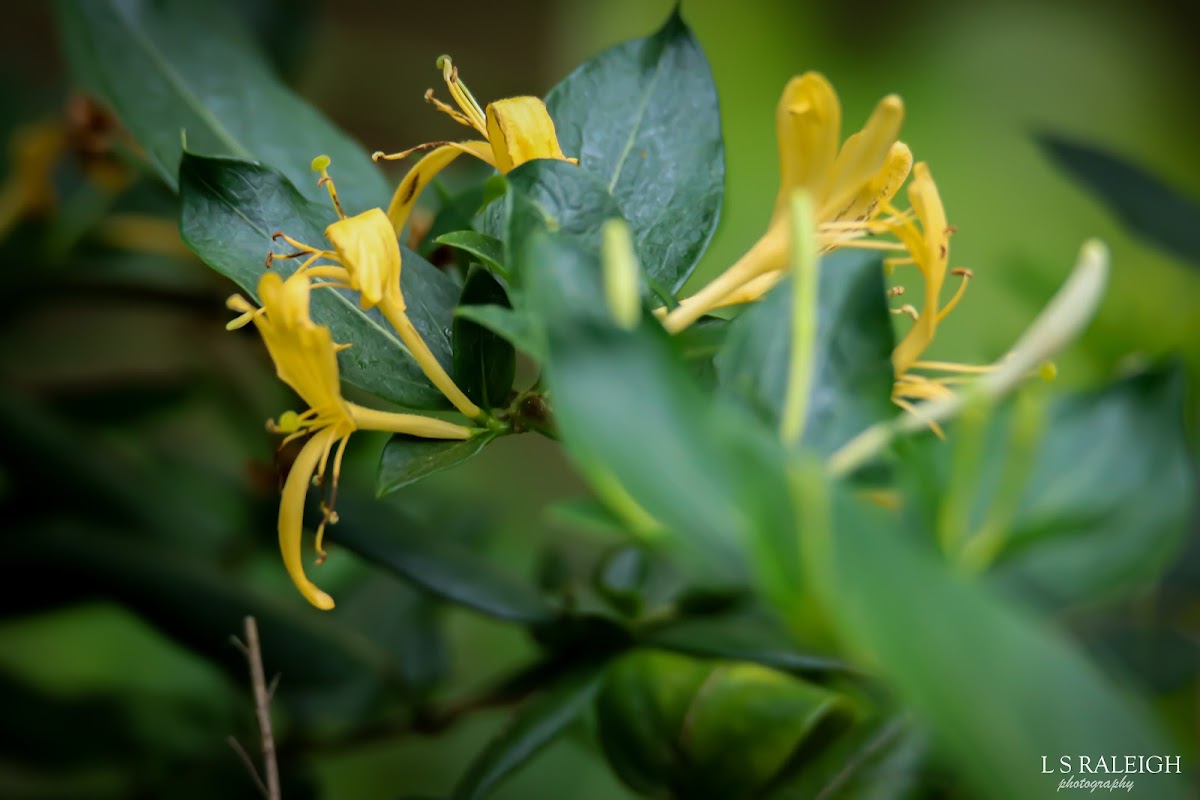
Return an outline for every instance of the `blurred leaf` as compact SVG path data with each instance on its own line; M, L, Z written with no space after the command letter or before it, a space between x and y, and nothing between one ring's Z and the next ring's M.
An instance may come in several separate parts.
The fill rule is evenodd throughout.
M438 244L449 246L462 251L480 260L487 269L504 279L508 279L508 272L504 264L504 243L497 239L472 230L459 230L438 236L434 241Z
M455 788L452 797L456 800L476 800L490 796L497 786L566 731L587 709L599 690L604 673L602 664L594 664L581 673L574 675L551 687L520 709L510 722L473 762Z
M528 316L505 306L491 305L479 305L477 306L461 306L455 309L455 317L474 322L506 340L516 348L540 363L545 359L545 348Z
M635 650L613 663L597 701L597 727L600 740L615 771L634 789L650 796L727 798L735 800L757 797L803 745L805 750L818 750L833 731L846 723L850 709L845 699L836 693L756 664L703 660L655 650Z
M815 371L802 444L825 455L870 425L895 415L891 397L894 372L890 356L894 345L891 318L887 309L881 259L875 251L844 250L820 259ZM783 412L791 359L792 285L786 280L729 324L723 347L715 358L721 385L745 402L757 415L776 429Z
M807 552L824 556L807 560L813 582L822 589L822 603L848 642L870 659L932 731L981 796L999 799L1051 796L1061 776L1040 774L1041 758L1067 754L1173 753L1140 707L1106 681L1090 663L1054 631L1007 604L982 585L959 580L912 542L890 514L839 496L832 529L806 528ZM1154 775L1153 795L1162 800L1185 797L1181 778Z
M468 181L468 187L455 195L445 190L440 181L435 181L433 185L441 199L441 203L428 229L421 238L419 249L423 256L433 259L433 252L442 244L439 240L442 236L461 232L472 233L473 223L475 217L484 205L485 190L483 184L484 176L480 176L474 181ZM473 174L476 170L468 168L468 172Z
M1060 604L1109 600L1152 582L1168 564L1182 542L1193 503L1195 476L1183 431L1185 375L1177 365L1131 375L1100 389L1060 397L1047 409L1041 441L1035 446L1028 465L1009 466L1006 455L985 461L971 485L971 514L963 523L976 533L994 518L1009 518L995 568L1001 578L1027 591L1031 582L1041 598ZM907 452L905 473L924 496L926 522L933 526L950 488L953 448L927 434L902 445ZM1003 454L1014 445L1018 413L1009 405L994 414L985 433L985 452ZM999 498L1000 486L1012 469L1019 469L1018 497Z
M1149 242L1196 266L1200 266L1200 202L1181 193L1138 165L1122 157L1089 144L1053 133L1044 132L1037 135L1037 141L1057 165L1092 193L1129 229Z
M377 524L370 524L372 515L364 513L344 513L340 524L327 530L327 535L364 558L385 568L436 596L498 619L524 624L550 623L557 618L558 614L546 599L528 584L501 571L469 549L448 538L440 531L429 530L413 524L400 531L380 531Z
M461 316L455 316L452 329L453 375L456 383L469 398L484 408L489 410L506 407L515 375L516 357L513 345L489 329ZM488 271L474 267L467 276L458 306L510 306L506 291Z
M435 440L403 435L394 435L384 447L377 477L377 497L384 497L429 475L453 467L474 456L498 436L497 432L488 430L465 440Z
M1010 543L998 566L1032 580L1048 595L1066 602L1107 598L1153 581L1169 563L1182 541L1194 502L1195 475L1183 430L1185 377L1182 367L1175 365L1124 378L1100 390L1065 397L1051 409L1043 442L1038 450L1008 538Z
M735 572L743 560L737 532L746 530L748 521L734 482L726 472L727 458L711 435L711 406L688 376L669 337L655 320L644 321L634 332L617 328L604 309L595 254L564 235L538 234L526 245L519 265L540 277L530 293L531 307L547 321L549 345L545 374L558 425L572 458L602 497L613 481L649 515L679 535L675 541L725 575Z
M724 617L685 619L658 627L640 637L640 642L646 645L704 658L718 658L759 664L781 671L812 678L833 673L847 673L853 670L846 663L827 655L799 650L785 633L764 620L744 615Z
M724 154L716 91L706 55L676 10L656 34L612 47L581 65L549 93L547 100L565 155L579 158L581 167L599 176L616 199L625 218L630 222L639 258L651 281L673 293L682 286L705 249L718 221L724 189Z
M525 163L508 173L505 209L506 262L516 286L521 287L538 280L544 267L538 263L526 263L515 257L515 250L535 232L547 231L571 234L598 252L601 240L601 228L607 219L622 218L616 201L600 178L588 171L564 161L539 159Z
M217 271L230 278L254 298L268 252L286 253L286 246L272 245L271 234L279 231L318 247L324 244L324 228L337 219L331 208L304 200L281 174L263 166L233 159L204 157L185 153L180 170L182 210L181 234L186 244ZM312 293L313 320L330 327L335 341L353 344L337 356L344 381L397 404L418 408L435 408L447 405L443 395L431 385L377 308L365 312L351 293L327 289ZM452 280L416 254L402 247L403 266L401 282L409 316L443 366L450 364L450 325L459 290ZM294 260L275 260L271 268L286 277L294 270Z
M417 700L421 700L448 675L449 669L448 643L441 624L438 605L425 593L415 589L394 577L380 572L373 572L358 582L353 591L338 601L342 620L378 646L394 660L408 690Z
M279 170L311 200L321 199L325 189L317 187L310 169L311 160L320 153L331 156L341 196L351 214L383 203L389 194L387 184L364 150L278 81L225 6L199 0L57 0L56 7L63 44L74 77L92 94L108 104L145 150L150 161L165 182L175 187L179 173L182 133L191 152L259 160Z
M923 735L913 730L904 717L892 717L860 725L854 730L841 737L815 759L791 767L788 774L767 796L768 800L915 800L929 796L927 789L920 786L923 760L927 754L927 744Z
M241 635L243 618L249 614L257 619L265 668L269 674L283 673L277 695L295 711L352 718L372 710L383 687L400 681L395 666L373 643L337 624L336 613L320 614L289 593L287 601L245 589L210 562L191 557L188 553L140 539L134 541L108 531L58 525L38 532L20 546L21 555L31 567L45 565L57 571L60 581L83 587L97 595L118 600L173 640L220 665L237 685L246 685L248 670L245 658L231 642L231 636Z

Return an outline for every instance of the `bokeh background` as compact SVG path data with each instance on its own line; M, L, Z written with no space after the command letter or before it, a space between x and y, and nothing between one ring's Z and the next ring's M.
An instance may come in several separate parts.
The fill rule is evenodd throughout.
M884 93L901 93L908 109L903 137L932 169L955 227L951 260L977 276L963 304L940 329L933 356L989 361L1004 353L1070 268L1082 240L1097 235L1110 245L1114 266L1111 291L1091 331L1058 364L1063 386L1091 385L1137 363L1175 352L1200 376L1200 272L1131 235L1038 149L1035 132L1056 131L1122 154L1193 197L1200 196L1200 108L1191 76L1200 74L1200 53L1173 3L1105 0L883 3L687 0L682 11L708 53L721 97L728 175L722 223L694 281L715 275L758 237L769 215L777 184L773 115L779 92L791 74L819 69L838 87L847 126L858 126ZM33 536L66 508L104 528L115 524L72 469L102 473L165 520L188 520L163 536L189 558L208 561L290 604L301 605L272 552L273 442L260 423L289 405L254 337L226 334L223 298L232 288L165 235L147 252L130 253L120 225L101 225L78 234L54 228L54 215L18 226L1 241L6 290L0 296L3 459L0 474L5 534ZM0 797L124 797L162 781L244 780L222 737L251 730L246 690L123 605L120 589L78 577L79 564L32 570L0 553ZM376 0L237 3L294 87L371 149L396 150L458 134L453 125L420 98L439 81L434 58L449 52L479 99L544 93L583 59L612 43L654 31L671 10L668 0L399 3ZM546 516L547 504L582 491L553 446L526 435L504 440L470 463L397 496L404 513L436 520L447 503L489 510L477 543L518 574L534 573L543 547L554 542L567 554L594 552L606 542ZM505 718L499 710L470 717L439 737L383 736L312 756L306 781L317 796L339 800L444 791ZM0 38L0 134L62 112L69 91L48 6L26 3L8 10ZM462 611L446 610L448 683L470 688L534 650L522 633ZM611 798L626 795L583 743L567 740L516 778L497 797ZM380 604L402 590L339 551L323 569L322 583L334 589L378 581ZM348 484L367 494L382 439L359 434L351 444ZM1164 701L1173 725L1195 743L1195 684ZM170 202L150 181L141 181L116 210L128 216ZM55 213L85 205L87 198L65 194ZM54 753L71 755L68 768L47 768ZM358 603L360 616L377 607L368 595ZM1197 442L1194 392L1189 435Z

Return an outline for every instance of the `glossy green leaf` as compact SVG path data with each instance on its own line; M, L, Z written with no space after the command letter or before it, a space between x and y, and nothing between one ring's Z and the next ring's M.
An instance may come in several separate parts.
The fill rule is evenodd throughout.
M441 235L435 239L436 243L448 246L462 251L479 260L488 269L503 278L508 279L508 271L504 264L504 243L497 239L472 230L460 230Z
M181 137L185 135L190 152L258 160L279 170L310 199L320 200L325 190L317 187L309 164L319 153L331 156L340 194L351 214L383 204L388 198L388 186L366 152L278 80L224 4L193 0L58 0L56 5L62 42L74 77L95 96L107 103L144 149L153 167L169 185L175 188L182 154ZM274 35L288 37L288 30L277 30Z
M515 375L516 359L514 345L488 328L461 316L455 316L452 329L453 375L458 386L472 401L489 410L507 406ZM480 268L474 268L469 272L460 297L459 306L509 306L507 292L490 273Z
M891 360L893 345L892 323L886 305L881 259L872 251L843 250L820 259L815 370L802 445L827 455L867 426L895 415L895 410L890 400L894 375ZM785 400L791 354L792 286L787 280L729 324L724 343L715 360L721 386L745 402L755 414L777 429Z
M557 613L547 600L527 583L502 571L473 551L445 536L442 532L411 524L400 530L380 530L381 519L379 514L345 512L339 525L329 528L326 535L364 558L385 568L436 596L496 618L523 624L547 623L556 619Z
M478 800L488 797L507 778L565 732L589 707L600 688L603 676L602 665L592 665L586 671L569 677L530 701L516 713L510 722L473 762L455 788L452 797L456 800Z
M545 360L545 345L528 316L506 306L490 305L479 305L475 306L461 306L455 309L455 317L471 321L489 330L510 343L516 348L540 363Z
M1200 201L1181 192L1126 158L1084 142L1051 133L1042 133L1036 138L1055 163L1095 196L1129 229L1149 242L1196 266L1200 266Z
M281 174L266 167L233 159L204 157L186 153L180 168L181 234L186 244L214 269L228 277L254 297L267 252L289 253L287 244L272 244L271 235L278 231L315 246L324 244L324 229L337 219L329 205L307 202ZM327 289L314 292L312 307L313 320L330 327L335 341L353 344L337 356L344 381L397 404L418 408L444 407L447 402L431 384L378 310L363 311L352 293ZM416 254L402 247L403 263L401 282L410 318L442 365L450 364L450 325L459 290L453 281ZM276 260L271 268L286 276L295 269L296 260Z
M633 232L636 250L651 282L675 293L690 275L716 227L723 198L725 165L717 96L708 61L695 37L675 12L655 35L614 46L581 65L549 93L547 100L565 155L580 158L580 166L598 176L616 199Z
M435 440L403 435L394 435L383 449L377 477L377 496L384 497L429 475L455 466L478 454L497 436L496 432L488 430L465 440Z
M621 217L621 211L606 185L595 174L567 162L552 160L533 160L518 167L506 175L508 188L504 208L505 215L506 260L515 283L522 285L539 280L543 266L514 257L533 233L547 231L571 234L596 252L600 248L602 226L607 220Z
M833 616L843 637L861 654L868 655L880 674L897 688L902 699L930 726L937 740L982 797L1004 799L1054 796L1061 775L1041 773L1042 757L1174 753L1143 709L1107 680L1068 641L1044 623L1005 602L981 583L958 579L907 535L894 516L845 496L836 501L832 529L807 528L808 552L829 554L808 561L815 585L821 586L824 609ZM1157 800L1175 800L1188 795L1181 775L1142 775L1136 784Z

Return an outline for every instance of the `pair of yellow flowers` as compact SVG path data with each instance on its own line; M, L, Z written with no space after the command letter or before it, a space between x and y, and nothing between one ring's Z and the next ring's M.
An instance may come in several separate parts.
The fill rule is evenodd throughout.
M424 187L453 160L466 152L504 173L532 159L566 159L543 101L532 97L507 98L481 108L445 56L438 63L457 109L426 95L444 113L483 136L482 141L438 142L393 155L375 154L376 159L400 159L420 151L425 154L400 183L386 213L377 208L349 218L343 212L324 156L312 162L340 218L325 230L330 248L314 247L278 233L296 252L266 260L304 259L286 280L276 271L265 272L258 285L259 309L237 294L227 304L241 315L228 325L231 329L255 323L281 377L309 406L304 413L287 412L268 426L291 440L310 435L285 480L278 521L280 545L287 572L306 599L320 609L332 608L335 601L306 578L302 556L303 511L309 484L330 472L331 499L336 489L342 456L350 434L359 429L402 433L433 439L467 439L482 429L413 414L380 411L349 402L342 398L336 354L349 344L335 344L328 328L312 322L309 309L312 288L330 287L358 292L362 308L378 307L430 380L469 421L482 420L484 413L455 385L409 320L400 286L401 254L396 240ZM667 330L676 333L715 308L750 302L760 297L786 274L789 238L787 204L794 191L805 190L812 199L822 253L845 245L897 251L888 265L916 264L925 284L922 308L902 307L915 321L894 351L896 403L911 410L910 401L948 394L944 381L914 374L914 368L945 369L954 366L918 361L940 321L960 299L969 272L947 270L949 226L935 185L924 163L913 167L910 149L897 139L903 115L902 101L893 95L880 101L864 128L841 143L841 107L836 94L824 76L810 72L787 83L776 114L782 180L773 216L765 234L742 258L708 285L660 317ZM911 172L910 211L899 211L890 203ZM949 303L941 304L941 287L951 273L962 274L962 284ZM337 521L330 499L317 532L316 548L319 555L325 525Z

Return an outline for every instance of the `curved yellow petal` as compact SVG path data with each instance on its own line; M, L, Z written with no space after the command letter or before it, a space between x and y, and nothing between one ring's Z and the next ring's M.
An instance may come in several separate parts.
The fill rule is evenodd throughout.
M327 428L318 432L304 445L290 470L283 489L278 518L278 528L280 548L285 567L295 586L311 604L322 610L332 609L335 605L332 598L309 581L303 569L302 548L303 516L306 494L318 462L335 441L337 437L335 429Z
M458 143L446 143L437 147L426 154L415 164L396 189L387 211L387 215L393 226L394 230L398 232L402 230L421 192L432 180L436 175L460 155L466 153L473 155L486 163L494 165L493 150L487 141L469 141Z
M528 161L536 159L553 159L564 160L554 124L543 101L535 97L515 97L496 101L488 105L486 112L487 131L497 169L503 174Z
M860 185L857 191L834 216L823 218L823 221L867 221L877 216L881 210L890 203L909 175L913 164L912 153L908 146L902 142L896 141L891 145L882 164L875 175Z
M377 306L386 295L401 303L400 290L401 256L395 230L386 214L380 208L374 208L358 215L337 221L327 227L325 235L334 247L339 259L349 275L351 287L360 293L360 304L365 309Z
M848 137L837 156L828 176L826 184L816 196L822 199L817 211L819 219L823 221L845 218L840 214L849 202L860 192L861 188L875 177L884 165L899 134L904 115L903 101L896 95L890 95L879 101L863 129Z
M837 157L840 140L842 110L837 94L827 79L819 73L809 72L790 79L783 92L777 107L776 121L781 180L775 210L776 217L784 213L794 189L805 188L815 197L819 197Z

